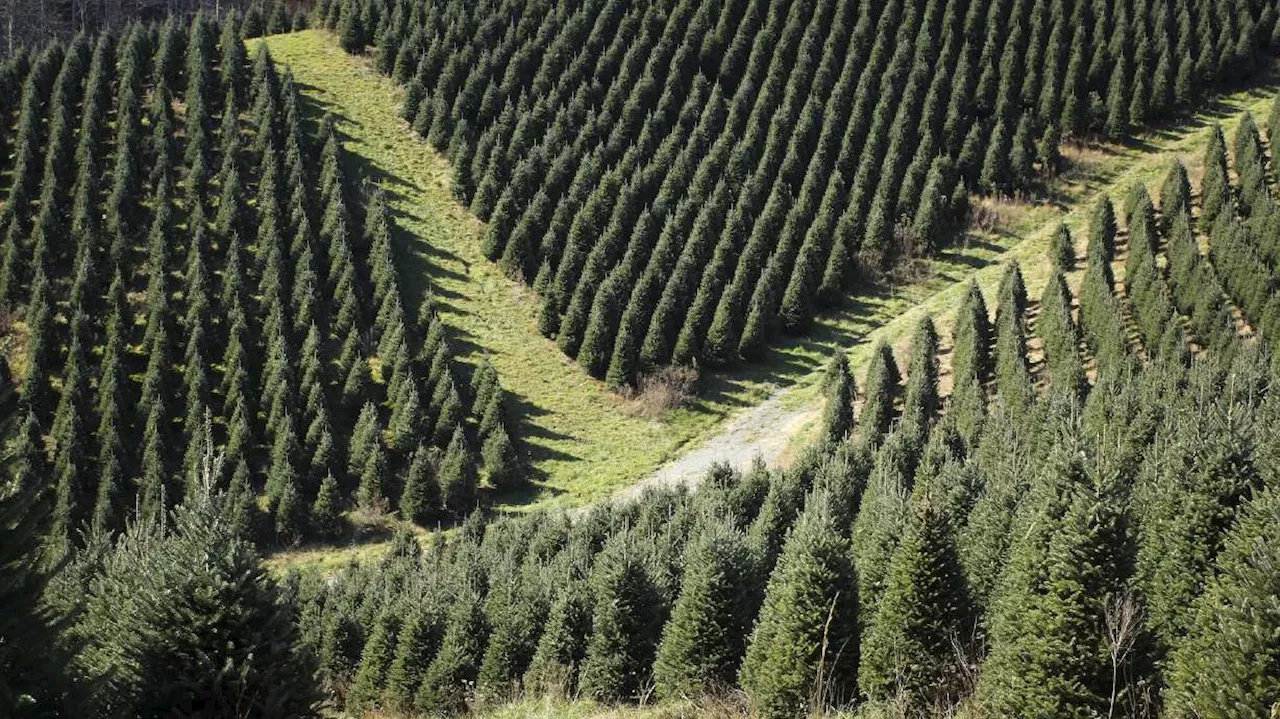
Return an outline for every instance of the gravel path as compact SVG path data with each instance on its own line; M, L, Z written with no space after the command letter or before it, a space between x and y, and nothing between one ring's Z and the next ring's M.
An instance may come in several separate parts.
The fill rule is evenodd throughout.
M782 399L787 390L779 389L761 404L740 411L729 418L724 426L712 437L688 452L662 466L645 478L616 492L613 499L623 501L636 498L648 488L661 486L696 485L710 468L717 463L726 463L738 469L746 469L758 456L769 466L777 466L794 437L808 426L817 413L816 407L785 408Z

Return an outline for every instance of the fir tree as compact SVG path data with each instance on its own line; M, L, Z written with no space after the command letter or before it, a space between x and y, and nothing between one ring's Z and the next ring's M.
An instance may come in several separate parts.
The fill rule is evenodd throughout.
M195 707L219 715L241 712L236 707L253 706L291 716L317 716L318 699L309 656L295 649L297 630L288 608L279 602L279 591L247 541L233 533L225 505L205 481L202 491L176 512L170 524L140 522L106 552L90 584L75 632L88 640L74 668L78 676L96 676L105 669L113 680L93 685L90 701L97 707L116 707L131 716L159 716L178 707Z
M562 584L553 600L543 632L524 678L524 685L527 691L570 697L576 694L578 670L586 655L588 638L591 632L593 596L585 581L570 579Z
M389 668L394 658L395 646L402 624L401 608L392 603L388 602L375 621L373 629L362 651L360 662L352 685L346 696L346 707L352 711L367 711L375 705L385 685Z
M1073 270L1076 261L1074 244L1070 232L1063 222L1050 239L1049 257L1051 265L1054 269L1066 272Z
M614 702L636 696L647 681L657 647L657 640L663 618L662 598L647 568L643 545L637 545L635 539L627 533L618 533L609 543L596 561L591 582L596 597L587 649L581 672L581 690L587 696L601 702Z
M1117 230L1115 211L1110 199L1106 196L1099 198L1090 220L1088 246L1088 256L1092 264L1095 257L1105 262L1113 261L1115 254L1115 238Z
M894 417L894 401L900 377L897 365L890 348L882 342L878 342L873 348L866 375L866 388L861 413L859 417L860 438L869 445L877 445L888 431Z
M407 711L412 709L415 694L427 669L437 650L444 633L444 617L429 596L426 601L414 603L399 633L395 647L395 653L387 673L385 692L381 700L384 707L396 711Z
M791 532L765 591L764 602L754 629L740 673L740 681L754 711L765 717L792 717L842 701L856 678L858 593L847 541L836 528L828 499L820 495L810 497L805 511ZM824 691L814 695L821 676Z
M938 338L932 318L926 315L920 321L913 335L909 371L904 392L903 411L903 424L924 430L928 428L936 413L939 405L938 388L939 369L937 356Z
M515 448L508 435L504 425L499 424L490 431L482 446L481 456L489 484L500 490L510 489L518 484L520 480L519 460Z
M488 629L485 623L479 596L472 590L464 589L454 601L439 650L425 672L414 698L414 707L418 712L438 714L454 714L466 708L467 686L475 681Z
M320 483L317 495L310 509L309 526L316 535L323 538L330 538L336 536L341 527L340 506L341 502L338 485L332 474L328 473Z
M1280 539L1275 532L1280 525L1280 497L1272 487L1245 506L1240 519L1227 538L1225 547L1217 562L1219 570L1193 608L1195 620L1190 633L1171 659L1166 709L1172 717L1268 717L1280 700L1280 684L1273 669L1277 650L1275 639L1276 616L1265 609L1277 593L1275 563L1280 553Z
M825 443L833 443L841 441L852 432L854 421L853 407L855 391L854 381L848 366L848 360L843 352L836 352L828 363L823 381L826 397L820 429L820 442Z
M1001 597L991 620L991 647L978 688L979 698L994 716L1064 716L1106 711L1108 691L1124 688L1112 682L1104 645L1104 604L1118 593L1117 560L1121 558L1122 518L1116 513L1114 487L1091 487L1080 456L1067 441L1057 447L1021 510Z
M462 427L458 425L454 430L444 455L438 477L443 506L445 510L457 516L461 516L473 509L476 501L477 479L473 459Z
M899 701L907 713L954 704L961 687L953 639L969 637L973 628L966 626L971 614L948 514L922 485L913 501L914 509L888 569L885 593L876 610L877 616L863 644L858 678L862 692L873 699Z
M655 682L659 696L672 698L712 693L733 685L738 666L746 649L746 640L760 600L756 561L743 534L727 522L709 520L686 551L680 594L674 605L671 618L664 628L654 667Z

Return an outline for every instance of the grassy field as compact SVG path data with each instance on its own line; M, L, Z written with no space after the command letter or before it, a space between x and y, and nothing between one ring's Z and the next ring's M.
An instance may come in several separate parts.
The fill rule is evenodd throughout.
M628 402L589 377L536 331L537 300L530 289L503 276L480 252L482 224L451 198L449 162L409 129L398 114L401 91L371 69L368 62L342 53L326 32L310 31L265 39L276 62L290 66L302 91L337 116L349 149L361 159L359 171L380 183L395 199L409 284L417 277L434 288L463 355L473 360L488 353L514 401L538 486L529 495L509 498L499 509L520 511L535 507L570 506L600 499L642 476L716 430L723 418L786 387L789 406L810 403L816 371L835 346L849 350L855 367L862 364L874 338L883 339L905 351L904 341L921 312L935 315L944 331L970 276L993 292L1004 260L1019 259L1034 298L1049 274L1044 252L1050 232L1064 219L1082 242L1088 207L1102 191L1117 196L1136 180L1156 184L1174 155L1196 166L1209 120L1231 126L1245 107L1264 117L1272 87L1232 94L1196 118L1122 146L1067 148L1072 167L1036 200L981 200L982 226L966 242L912 268L908 281L868 287L817 323L810 337L778 341L762 363L702 377L700 398L690 406L654 419L640 416Z

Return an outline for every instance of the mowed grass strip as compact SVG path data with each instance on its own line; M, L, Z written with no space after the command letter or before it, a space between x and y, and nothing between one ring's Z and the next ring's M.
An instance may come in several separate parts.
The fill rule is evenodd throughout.
M1044 254L1051 231L1064 219L1083 244L1089 207L1101 192L1117 197L1135 181L1158 183L1171 158L1178 155L1192 168L1198 163L1209 121L1222 121L1230 130L1246 108L1265 118L1272 85L1226 96L1191 121L1153 132L1125 146L1108 145L1067 152L1075 164L1034 201L976 201L991 221L936 258L917 262L910 280L863 287L832 312L817 319L808 336L775 341L762 361L703 376L697 401L655 419L636 415L629 403L586 374L535 329L540 302L530 288L502 275L479 251L483 224L451 197L449 163L399 117L402 91L372 70L367 61L344 54L325 31L308 31L265 38L274 60L291 67L302 92L336 115L350 151L364 160L360 171L390 192L402 232L403 279L413 295L429 284L436 292L444 318L452 328L462 356L474 360L488 353L513 401L537 487L528 494L505 498L498 508L517 511L537 507L576 505L607 497L711 434L730 412L755 405L781 388L788 388L785 404L796 407L813 401L817 371L834 348L849 350L856 369L865 363L873 340L881 339L902 349L919 315L933 314L945 335L968 280L975 278L988 294L994 293L1004 260L1019 259L1032 297L1037 297L1049 273Z

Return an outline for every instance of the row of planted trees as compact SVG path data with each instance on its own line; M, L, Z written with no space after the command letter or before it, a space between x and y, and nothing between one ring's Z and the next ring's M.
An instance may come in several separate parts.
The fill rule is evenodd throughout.
M438 714L546 694L618 703L722 696L740 690L755 715L785 717L856 705L898 716L1059 717L1063 716L1268 717L1280 700L1280 683L1270 659L1278 654L1276 561L1280 561L1280 458L1271 439L1280 428L1273 329L1252 308L1251 292L1275 305L1274 234L1265 144L1248 115L1243 116L1229 163L1221 129L1210 131L1205 178L1197 197L1181 164L1171 166L1155 205L1144 186L1129 192L1119 211L1104 197L1092 215L1083 259L1065 227L1050 242L1051 276L1038 303L1030 301L1017 265L1007 266L992 313L976 284L965 294L944 351L932 320L922 319L911 341L905 376L887 345L874 348L860 388L841 354L828 367L819 443L785 471L715 469L696 490L653 490L634 502L598 507L575 517L555 514L463 525L458 535L421 546L404 535L387 557L325 577L296 576L301 644L317 656L326 691L347 710ZM1084 260L1078 297L1067 282Z
M718 365L757 355L777 331L802 332L815 314L840 299L851 279L905 257L931 253L964 227L970 190L1001 193L1026 189L1057 168L1060 139L1102 133L1115 138L1203 98L1219 80L1248 76L1275 40L1275 8L1242 0L1127 2L1052 0L858 2L854 0L730 0L708 3L672 0L631 5L615 0L489 3L335 0L318 4L314 21L335 30L344 49L358 53L372 43L376 67L406 86L404 118L453 161L457 197L487 222L484 251L512 275L530 280L544 301L540 328L589 373L616 386L635 385L638 375L672 363Z
M419 298L402 290L396 255L403 241L382 191L357 179L332 117L319 118L299 96L290 74L278 71L262 45L250 62L242 34L250 19L226 13L220 28L202 13L188 24L133 25L121 35L87 35L9 60L0 73L22 103L0 117L8 171L0 220L0 301L12 347L9 359L21 384L23 427L17 439L31 475L56 487L57 504L50 546L54 557L83 542L82 531L118 531L134 513L153 514L179 503L194 487L204 447L211 442L226 456L220 481L247 526L284 542L338 534L345 509L397 510L405 519L424 524L474 510L483 480L499 491L522 482L521 460L495 369L484 360L466 378L427 290Z

